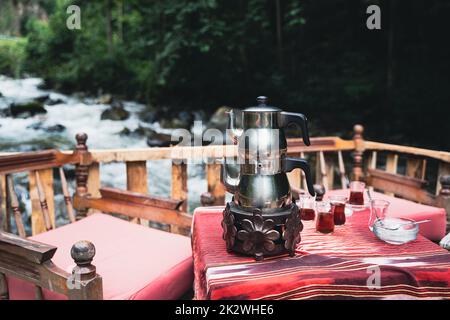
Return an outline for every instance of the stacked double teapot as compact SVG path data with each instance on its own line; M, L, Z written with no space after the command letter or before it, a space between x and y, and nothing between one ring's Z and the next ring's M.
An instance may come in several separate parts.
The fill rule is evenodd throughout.
M227 132L231 137L233 143L238 145L238 158L224 159L221 172L221 180L227 191L233 194L233 200L227 204L223 214L222 226L223 230L223 238L226 242L227 250L254 256L258 261L266 256L277 255L287 253L294 255L296 246L300 241L300 233L303 227L299 214L299 209L292 199L291 190L286 173L298 168L304 170L309 194L314 195L311 173L307 161L303 159L287 157L287 144L284 129L291 125L296 125L301 129L304 145L310 145L307 120L304 114L284 112L278 108L267 105L267 98L261 95L257 100L257 106L247 108L242 111L242 128L236 128L236 115L233 110L229 112L229 119Z

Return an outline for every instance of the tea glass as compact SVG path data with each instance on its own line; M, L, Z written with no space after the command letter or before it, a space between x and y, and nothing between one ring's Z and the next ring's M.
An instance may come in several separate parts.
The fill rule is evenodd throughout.
M373 199L370 203L370 213L368 225L370 230L373 231L373 224L378 220L383 220L386 218L386 214L390 203L389 201L377 199Z
M299 204L300 212L300 217L301 219L306 221L315 219L315 198L311 196L306 194L303 194L299 196L299 200L297 202L298 206Z
M364 201L365 183L360 181L354 181L350 182L350 196L348 202L349 204L354 205L360 205L360 206L364 205Z
M334 230L334 218L333 213L331 209L331 205L329 201L319 201L317 202L316 203L317 214L316 225L316 231L321 232L319 233L329 234L333 232Z
M345 205L347 201L347 197L345 196L339 195L329 196L329 200L331 204L331 209L333 213L334 220L334 224L337 225L344 225L346 221L345 209Z

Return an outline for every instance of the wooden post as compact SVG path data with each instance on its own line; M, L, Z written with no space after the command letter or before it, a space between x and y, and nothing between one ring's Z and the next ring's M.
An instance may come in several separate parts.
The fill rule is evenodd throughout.
M406 170L406 176L412 177L415 178L421 178L421 166L422 162L420 159L416 158L409 158L407 159Z
M46 231L51 230L54 226L55 222L54 221L54 210L52 210L53 215L53 219L50 218L50 210L48 205L47 196L48 192L52 194L48 197L51 201L54 197L53 184L53 170L49 169L42 173L48 174L48 177L44 176L45 188L40 176L39 171L35 171L36 184L38 192L42 215L43 215Z
M327 172L326 164L324 155L323 151L319 151L318 153L318 157L319 167L318 173L320 173L321 181L321 183L324 187L326 192L328 191L329 187Z
M206 174L208 191L214 198L212 205L225 205L225 189L220 180L220 175L221 165L213 163L214 164L206 164Z
M184 162L180 164L172 163L172 180L171 193L171 197L175 199L184 200L183 204L179 207L181 211L186 212L187 210L187 166ZM171 232L176 233L186 233L176 226L171 226Z
M436 194L440 194L441 187L442 189L443 187L439 177L450 175L450 163L440 162L439 164L438 171L437 180L436 190Z
M88 169L88 173L87 188L89 196L95 198L100 198L101 196L100 191L99 191L101 187L100 172L100 167L99 163L95 162L89 165ZM99 210L93 208L89 208L87 214L88 215L100 212Z
M295 187L297 188L301 188L301 170L299 169L295 169L290 172L287 173L287 175L289 182L290 185ZM298 156L294 154L293 157Z
M76 184L75 199L74 203L77 211L77 220L84 218L87 214L88 208L80 207L76 205L78 197L85 197L88 193L87 184L89 173L89 162L87 161L88 149L86 142L88 138L87 134L83 133L78 133L76 136L77 145L76 146L76 151L80 156L80 162L76 166L75 172L76 180Z
M59 169L59 173L61 181L62 189L64 198L64 202L66 207L67 212L70 223L76 222L75 221L75 215L72 203L72 199L70 195L66 178L64 172L64 170L61 166Z
M9 294L7 282L6 277L3 273L0 273L0 300L8 300L9 298Z
M347 189L348 187L348 180L346 176L345 166L343 158L342 151L338 151L338 162L339 170L341 185L342 189Z
M387 155L386 166L386 172L390 173L395 174L397 173L398 161L398 155L396 154L389 154ZM385 194L390 196L394 196L394 194L390 192L385 192Z
M8 208L7 184L7 182L6 175L0 175L0 230L4 231L9 232L10 228L10 218Z
M29 172L29 188L32 210L31 221L32 236L49 230L55 227L54 195L53 184L53 169L44 169L42 170Z
M302 188L306 190L307 189L307 185L306 176L303 172L303 171L300 170L301 180L301 190ZM306 159L305 154L306 153L302 152L300 153L300 157Z
M73 245L71 249L71 255L76 264L72 271L72 275L68 292L69 299L74 300L103 300L102 281L100 276L96 274L96 267L91 263L95 255L95 247L90 241L79 241Z
M358 124L354 126L354 134L353 138L355 146L355 150L353 153L353 161L352 180L361 180L365 177L364 176L362 168L364 148L364 142L363 138L364 126Z
M127 190L144 194L148 194L147 172L146 161L134 161L130 162L126 162L127 186ZM142 220L141 222L139 218L132 218L130 221L134 223L140 223L148 226L148 220Z
M376 169L377 165L377 151L372 151L369 157L368 164L368 168L371 169ZM372 186L368 186L370 192L372 192L374 191L374 187Z
M444 175L439 177L439 181L441 186L442 186L439 191L439 193L437 197L437 205L440 207L445 208L447 215L447 227L446 229L447 233L450 232L450 175Z
M26 234L22 218L22 215L19 209L19 202L16 194L14 188L12 177L9 174L7 177L7 181L9 196L11 204L11 206L15 220L18 233L21 238L26 238Z

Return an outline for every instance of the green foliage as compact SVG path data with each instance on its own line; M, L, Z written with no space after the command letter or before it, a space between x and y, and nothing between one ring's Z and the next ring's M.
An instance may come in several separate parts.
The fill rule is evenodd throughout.
M168 106L175 109L203 109L210 113L218 106L244 107L254 103L254 96L265 94L276 104L285 109L304 112L324 134L347 133L357 121L366 125L369 137L385 141L448 148L445 142L434 137L446 134L445 113L450 103L447 77L450 70L450 50L442 36L442 30L447 30L450 4L441 0L417 1L397 0L390 7L387 2L375 0L298 1L294 0L105 0L99 1L39 0L40 5L47 11L49 19L27 18L26 70L42 76L51 87L66 91L108 92L159 106ZM380 5L382 13L382 30L368 30L365 25L367 17L366 7L373 3ZM66 26L68 4L75 4L81 7L81 30L68 30ZM418 130L425 124L434 130ZM393 80L388 83L388 73ZM392 36L391 48L388 39Z
M25 59L25 54L26 40L21 38L0 38L0 74L3 74L14 77L21 77L23 74L23 66Z

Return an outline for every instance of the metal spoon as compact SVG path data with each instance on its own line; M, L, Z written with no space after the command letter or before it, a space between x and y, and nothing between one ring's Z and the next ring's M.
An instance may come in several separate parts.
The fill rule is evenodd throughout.
M372 199L373 201L369 188L366 189L368 195L371 206L371 211L373 211L372 206ZM377 212L375 211L376 218L379 222L380 220L380 223L383 223L381 219L378 216Z
M424 219L426 220L413 221L409 221L405 223L401 223L395 228L387 228L386 226L382 227L388 230L397 230L401 227L405 226L409 224L419 224L429 222L432 220L430 219Z

